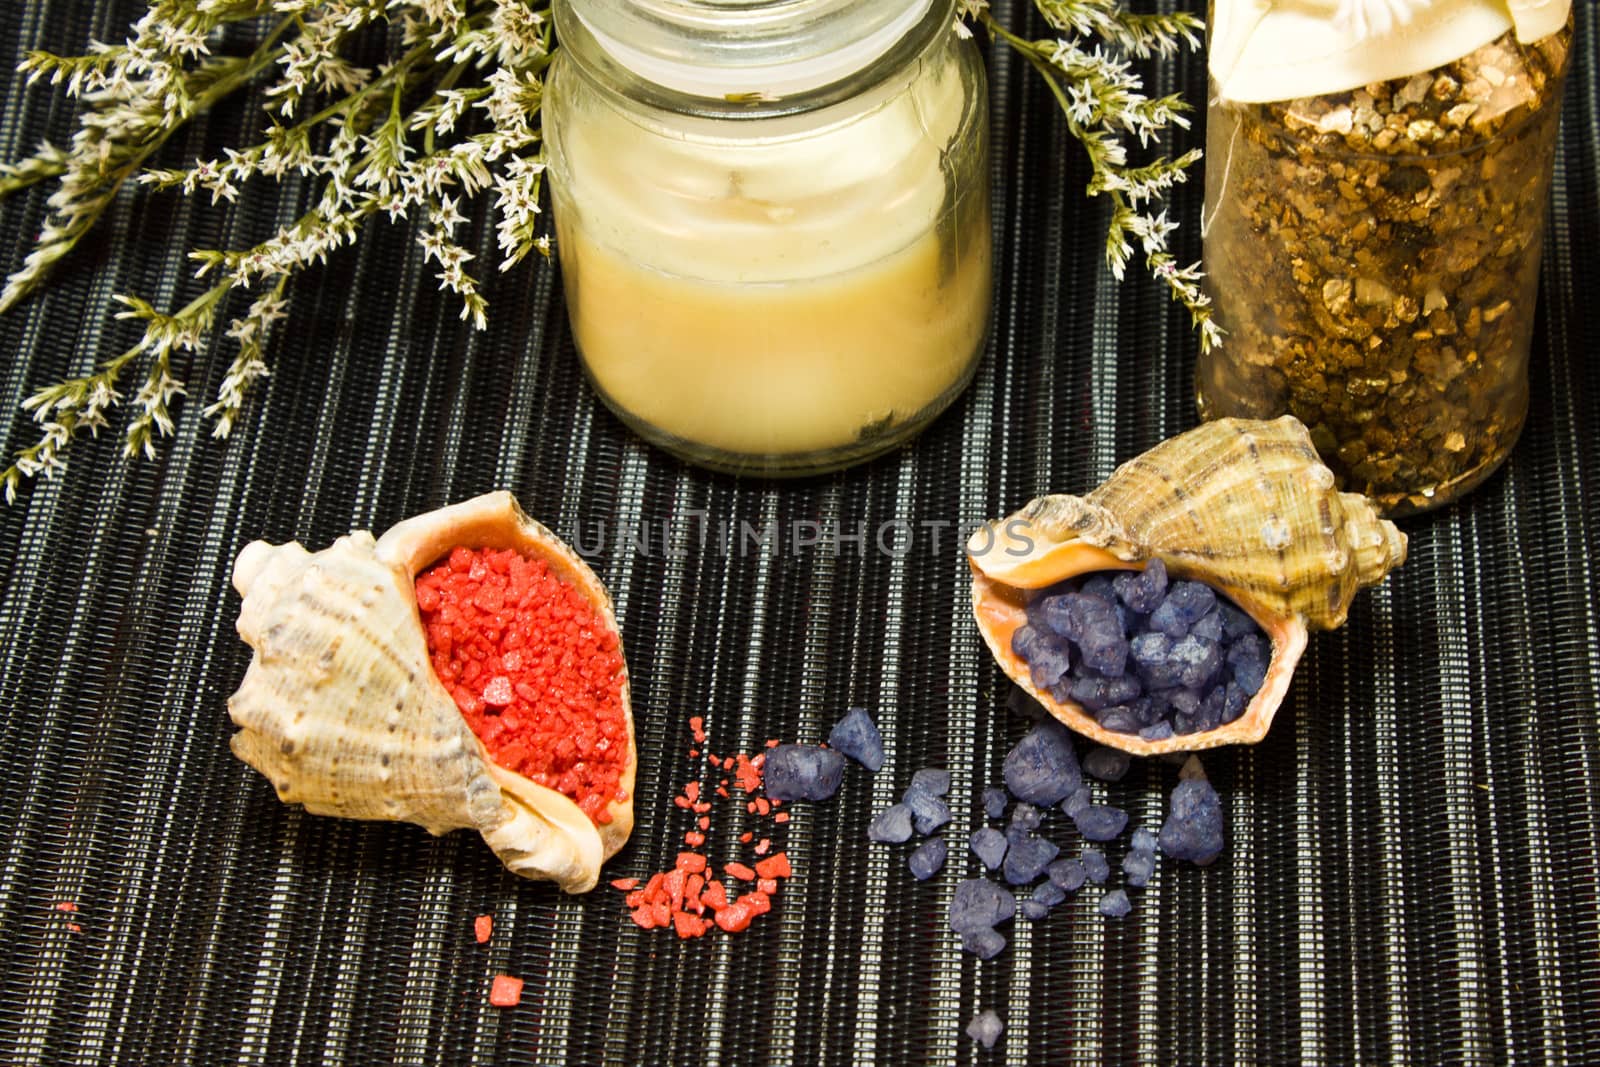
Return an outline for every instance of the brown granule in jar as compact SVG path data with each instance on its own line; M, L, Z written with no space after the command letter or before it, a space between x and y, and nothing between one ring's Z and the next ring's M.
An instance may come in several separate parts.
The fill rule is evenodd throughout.
M1526 363L1538 277L1544 206L1571 28L1525 46L1508 33L1447 66L1347 92L1266 104L1214 101L1209 111L1206 253L1207 282L1228 337L1221 348L1201 357L1197 385L1205 417L1295 415L1310 428L1313 440L1346 489L1367 493L1389 514L1424 510L1469 490L1497 467L1517 439L1528 404Z

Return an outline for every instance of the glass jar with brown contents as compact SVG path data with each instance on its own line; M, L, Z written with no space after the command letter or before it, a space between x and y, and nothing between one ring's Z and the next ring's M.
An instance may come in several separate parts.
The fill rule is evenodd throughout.
M1241 102L1217 84L1215 62L1208 118L1208 171L1203 229L1209 288L1228 338L1198 364L1197 392L1204 417L1297 415L1347 490L1365 492L1392 516L1447 504L1480 483L1505 459L1518 437L1528 406L1528 355L1534 320L1545 208L1572 29L1568 18L1558 29L1528 43L1509 28L1454 58L1416 73L1368 81L1355 88L1277 100Z

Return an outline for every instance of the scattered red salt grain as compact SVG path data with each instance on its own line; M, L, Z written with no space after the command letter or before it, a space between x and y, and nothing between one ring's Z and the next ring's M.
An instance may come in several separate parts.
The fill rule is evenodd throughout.
M474 921L474 930L476 941L481 944L489 941L492 935L493 923L492 915L486 914L477 916Z
M633 877L613 879L609 884L614 888L625 891L635 889L639 884L640 879Z
M709 816L703 815L696 821L700 830L708 830L710 825L710 820Z
M740 835L739 840L743 843L750 843L753 839L753 832L748 832L748 831Z
M757 887L759 891L769 896L775 895L777 892L778 883L776 879L770 878L759 878L757 881Z
M706 739L706 735L704 731L704 721L702 716L694 716L689 719L689 723L694 739L696 743L703 743Z
M771 844L769 839L763 838L755 845L754 850L758 856L763 856L769 851Z
M684 844L694 847L701 847L705 841L705 835L697 831L689 831L684 834Z
M792 876L792 870L785 852L778 852L756 864L756 873L765 878L785 879Z
M773 816L774 822L780 824L787 823L790 819L788 812L779 812Z
M79 910L78 906L75 902L68 900L62 900L53 905L54 910L65 912L76 912Z
M706 857L697 853L689 852L679 852L676 858L675 869L692 873L704 871L707 865Z
M71 932L76 933L80 933L82 929L81 925L75 922L70 922L66 924L66 928Z
M516 551L458 547L416 579L416 593L434 672L496 764L570 797L596 824L608 824L627 755L627 730L620 700L625 673L617 636L574 586L552 573L546 560L526 558Z
M765 742L765 748L772 748L777 747L780 743L780 741L776 739L770 739Z
M733 877L743 881L751 881L755 879L757 872L742 863L730 862L723 866L724 872Z
M525 980L505 975L499 975L494 978L489 997L490 1004L497 1007L514 1007L519 1005Z

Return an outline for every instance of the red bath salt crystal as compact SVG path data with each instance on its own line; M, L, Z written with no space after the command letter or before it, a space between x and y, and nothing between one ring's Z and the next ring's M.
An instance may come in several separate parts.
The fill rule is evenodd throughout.
M788 812L779 812L773 816L774 822L780 824L787 823L790 819Z
M609 884L614 888L626 891L635 889L639 884L639 879L632 877L613 879Z
M759 878L757 881L757 889L769 897L776 894L778 889L778 883L776 879L770 878Z
M492 915L485 914L477 916L474 921L474 929L476 941L481 944L489 941L492 935L493 923Z
M74 901L66 900L56 902L53 906L54 910L65 912L76 912L79 910L78 906Z
M724 865L724 872L737 879L744 881L753 881L758 873L742 863L731 862Z
M703 846L705 842L705 835L698 831L689 831L684 834L684 841L686 845L697 848Z
M609 823L612 799L627 799L619 784L627 759L627 726L622 707L624 668L617 636L574 586L552 573L546 560L527 558L516 551L458 547L416 579L417 600L435 673L494 763L569 797L597 824Z
M759 766L752 762L748 757L741 753L736 757L735 776L735 782L740 789L747 793L752 793L761 788L762 778Z
M763 856L769 851L771 844L769 839L763 838L755 845L754 850L755 854L759 856Z
M684 794L691 804L699 801L700 793L700 783L697 781L689 781L684 788Z
M689 723L695 743L704 743L706 736L704 729L704 721L702 716L694 716L689 719Z
M697 824L700 830L708 830L710 825L710 820L709 816L703 815L697 820Z
M778 852L756 864L756 873L761 877L765 878L784 879L792 876L792 870L785 853Z
M489 997L490 1004L497 1007L516 1007L520 1002L524 983L522 979L505 975L499 975L494 978Z

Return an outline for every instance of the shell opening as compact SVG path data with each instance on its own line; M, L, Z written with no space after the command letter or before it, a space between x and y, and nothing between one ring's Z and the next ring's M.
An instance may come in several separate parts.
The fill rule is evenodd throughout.
M1174 572L1168 586L1164 560L1107 563L1103 558L1091 558L1082 569L1049 586L1030 589L1001 582L974 568L974 603L981 633L1004 671L1058 720L1101 743L1137 754L1193 750L1261 739L1286 692L1292 670L1306 644L1306 630L1299 617L1276 615L1201 580Z

